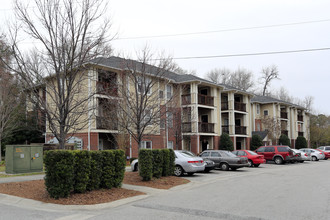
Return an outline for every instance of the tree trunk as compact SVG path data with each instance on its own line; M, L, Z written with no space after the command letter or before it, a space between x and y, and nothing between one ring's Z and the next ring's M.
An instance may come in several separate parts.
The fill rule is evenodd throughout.
M2 146L1 143L2 145L1 139L1 135L0 137L0 163L2 160Z

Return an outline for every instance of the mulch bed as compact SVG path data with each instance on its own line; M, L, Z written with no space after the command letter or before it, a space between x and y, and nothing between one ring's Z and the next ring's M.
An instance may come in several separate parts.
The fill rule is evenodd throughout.
M35 180L33 181L29 181L13 183L6 183L0 184L0 193L31 199L36 200L47 203L51 203L67 205L89 205L112 202L117 200L135 196L146 194L141 192L122 188L102 189L88 192L81 194L73 194L66 198L54 199L49 197L44 184L44 180ZM182 178L172 176L168 177L163 177L159 179L154 179L150 181L142 181L142 178L138 174L138 172L126 172L125 177L123 183L126 184L137 185L151 187L161 189L168 189L175 186L187 183L190 181Z

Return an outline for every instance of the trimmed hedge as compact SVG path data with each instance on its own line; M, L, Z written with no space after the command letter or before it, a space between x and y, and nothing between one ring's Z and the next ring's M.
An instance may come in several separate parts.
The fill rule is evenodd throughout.
M148 181L152 179L153 173L153 155L152 150L144 149L140 149L139 152L139 156L138 160L139 166L139 174L143 179L144 181Z
M164 163L163 160L163 155L162 150L156 149L154 150L152 150L153 156L153 177L160 178L162 176Z
M74 191L78 193L82 193L86 192L87 186L89 182L89 178L91 171L91 159L90 152L88 151L81 151L78 150L74 151Z
M169 176L170 174L169 175L170 165L170 150L168 149L163 149L161 150L163 157L163 163L162 176Z
M307 148L308 144L307 146L307 141L305 137L301 136L298 136L295 143L295 147L296 149Z
M45 152L44 160L46 173L45 178L45 183L46 189L50 196L51 197L56 199L64 197L65 198L69 196L74 189L74 155L72 151L53 150Z
M100 151L90 151L91 160L90 161L90 165L91 171L89 177L89 181L87 186L87 190L91 191L97 189L99 189L101 184L102 171L103 163L102 156L102 152Z
M101 187L109 189L113 187L120 187L124 177L126 161L124 152L121 150L93 151L78 151L57 150L46 152L44 161L46 170L45 183L47 191L52 198L68 197L72 191L80 193L90 190L98 189Z
M175 154L173 149L169 149L170 153L169 165L168 176L170 176L174 174L175 164Z

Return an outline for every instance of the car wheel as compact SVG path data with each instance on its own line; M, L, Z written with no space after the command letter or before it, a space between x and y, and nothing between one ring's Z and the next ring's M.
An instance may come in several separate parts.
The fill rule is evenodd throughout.
M275 157L274 161L276 165L277 164L282 164L283 163L283 159L280 157Z
M225 171L228 171L229 169L229 165L225 163L221 163L223 164L220 164L220 168Z
M316 156L312 156L312 161L317 161L318 160Z
M189 172L188 174L187 172L188 176L193 176L195 174L193 172Z
M175 165L174 174L176 176L182 176L183 174L183 170L181 166L177 165L176 167Z
M253 165L253 164L252 160L248 160L249 167L252 167Z
M254 167L259 167L261 165L259 164L254 164Z
M138 171L139 170L138 165L138 164L137 162L134 166L134 171Z

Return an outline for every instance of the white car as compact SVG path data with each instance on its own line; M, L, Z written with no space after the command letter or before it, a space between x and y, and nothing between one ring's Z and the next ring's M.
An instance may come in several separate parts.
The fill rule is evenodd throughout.
M318 151L314 149L306 148L302 148L304 149L298 149L306 153L310 153L311 157L311 160L314 161L323 160L325 157L324 153Z
M305 161L310 161L311 159L311 154L307 152L304 152L300 150L296 149L292 149L293 152L295 152L295 154L300 153L300 159L296 160L299 162L303 163Z
M192 175L197 172L201 172L205 170L205 167L206 163L204 163L203 158L197 156L192 153L192 152L184 150L176 150L174 151L175 155L175 164L174 175L177 176L181 176L185 173L189 174L187 175ZM131 165L131 169L133 172L138 170L138 159L136 159L132 161Z
M326 152L330 152L330 146L322 146L317 148L319 149Z

